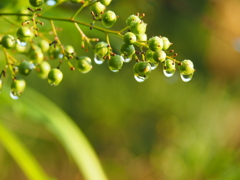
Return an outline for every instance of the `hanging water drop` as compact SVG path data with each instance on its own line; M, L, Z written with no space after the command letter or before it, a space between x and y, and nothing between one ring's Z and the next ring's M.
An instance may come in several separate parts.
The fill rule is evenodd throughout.
M126 63L130 62L132 59L131 57L126 57L125 59L125 56L123 61Z
M95 63L101 65L99 64L103 64L104 60L105 59L98 57L96 54L94 57L94 61Z
M134 74L134 77L137 82L144 82L149 76L150 75L141 76L137 74Z
M172 77L173 76L175 71L168 71L164 69L163 68L163 72L166 77Z
M10 97L15 100L16 100L20 97L16 95L15 95L13 91L10 91Z
M22 42L18 39L17 38L17 43L21 46L26 46L27 44L27 42Z
M47 0L46 3L48 6L54 6L56 3L56 1L54 0Z
M151 70L155 70L158 66L158 63L150 63L152 62L148 63L151 65Z
M182 81L187 82L189 82L192 78L193 74L186 75L180 74L180 76L182 80Z

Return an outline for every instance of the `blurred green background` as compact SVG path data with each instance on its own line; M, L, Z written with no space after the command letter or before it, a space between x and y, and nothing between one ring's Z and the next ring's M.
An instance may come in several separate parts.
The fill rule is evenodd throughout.
M182 82L177 71L171 79L164 77L161 66L152 72L148 80L142 83L136 82L133 76L132 68L135 62L125 63L120 73L112 73L108 68L106 63L99 65L94 64L93 70L87 74L82 74L77 71L70 71L67 64L63 64L64 80L58 87L51 87L46 80L40 80L34 72L26 78L28 86L22 97L18 100L11 100L6 83L0 96L0 118L3 124L18 136L36 158L48 175L60 180L79 180L83 178L74 161L69 155L53 134L49 132L44 123L44 117L37 116L38 112L25 105L26 101L38 102L38 93L29 100L27 94L34 89L42 94L52 101L71 117L87 137L97 154L105 172L110 180L234 180L240 180L240 110L240 25L239 21L240 13L240 2L236 0L223 1L219 0L146 0L142 1L134 0L114 0L108 8L120 16L113 30L119 30L126 26L125 21L128 16L137 12L146 14L144 20L148 25L147 33L149 37L157 35L167 36L173 44L172 48L178 53L177 60L192 59L196 71L193 78L189 83ZM26 180L25 175L6 150L0 145L0 180ZM55 22L57 27L62 27L62 31L58 32L61 42L65 45L71 44L75 49L78 55L87 55L93 58L93 51L86 52L82 50L77 30L72 23ZM45 15L64 17L71 17L80 6L66 2L61 5L48 11ZM28 1L0 1L0 12L15 12L21 8L29 7ZM90 23L91 19L90 11L87 7L75 19ZM120 47L123 42L117 37L109 36L114 52L119 53ZM83 27L84 32L90 37L99 37L104 40L104 34L95 30L90 31ZM11 26L0 17L0 34L7 32ZM46 25L41 28L43 32L51 30L46 20ZM5 65L4 57L1 50L1 68ZM51 66L57 66L58 62L51 61ZM53 113L50 108L46 113ZM43 9L48 7L44 4Z

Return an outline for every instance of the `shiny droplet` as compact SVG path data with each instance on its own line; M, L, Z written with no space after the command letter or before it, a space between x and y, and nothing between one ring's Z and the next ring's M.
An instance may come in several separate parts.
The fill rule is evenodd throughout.
M101 65L99 64L103 64L104 60L105 59L98 57L96 54L94 57L94 61L95 63Z
M130 62L132 59L132 57L124 57L123 61L126 63Z
M18 39L17 38L17 43L21 46L26 46L27 44L27 42L22 42Z
M182 81L187 82L189 82L192 78L193 74L187 75L180 74L180 76L182 80Z
M14 94L11 90L10 92L10 97L15 100L19 99L19 96L14 95Z
M143 82L149 77L147 76L139 76L138 74L134 74L134 77L137 82Z
M150 63L152 62L148 63L151 65L151 70L155 70L158 66L158 63Z
M113 72L119 72L119 70L113 70L109 69Z
M54 6L56 3L56 1L54 0L47 0L46 3L48 6Z
M164 69L163 68L163 72L166 77L172 77L174 75L175 71L173 71L171 72Z
M63 54L59 54L58 56L59 58L63 58Z

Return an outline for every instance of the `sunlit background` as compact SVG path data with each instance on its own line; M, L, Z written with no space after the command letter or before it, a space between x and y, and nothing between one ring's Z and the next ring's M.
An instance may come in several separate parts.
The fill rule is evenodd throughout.
M164 76L161 65L155 70L151 72L149 79L142 83L138 83L133 76L133 68L134 62L126 63L119 73L114 73L109 70L106 63L100 65L94 64L94 68L88 74L82 74L77 71L70 71L67 64L63 64L64 79L60 85L52 88L45 80L38 78L35 72L26 78L28 87L19 100L12 100L9 95L9 80L4 79L5 83L0 98L0 120L6 127L17 135L35 157L48 175L59 180L83 180L82 174L77 167L74 161L59 142L41 121L44 121L44 117L38 117L38 112L29 106L25 106L25 101L38 102L38 93L29 100L27 95L33 89L44 95L68 114L84 133L96 152L104 170L110 180L240 180L240 110L240 9L240 0L147 0L143 1L135 0L114 0L108 8L120 15L113 29L120 30L126 26L126 20L129 15L138 13L145 13L144 21L148 24L147 29L148 37L159 35L168 37L173 44L172 49L179 54L176 58L180 61L187 59L193 60L196 71L192 80L188 83L181 81L178 70L170 79ZM20 167L0 143L0 180L23 180L27 179ZM63 45L73 45L78 55L87 55L93 59L93 51L86 52L81 49L80 36L73 24L55 21L56 26L63 28L58 33ZM45 15L61 17L71 17L81 5L66 2L46 12ZM0 1L0 12L15 12L22 8L29 7L28 1ZM75 19L89 23L92 21L89 8L85 8ZM82 27L84 32L90 37L100 37L100 40L105 40L105 35L97 30ZM119 53L122 41L119 37L110 36L111 45L115 53ZM15 28L0 17L0 35ZM51 30L48 21L44 21L45 25L39 30L46 33ZM5 58L1 49L1 70L4 66ZM51 60L52 67L56 67L59 62ZM53 113L50 108L46 113ZM43 9L50 8L44 4ZM100 22L97 26L102 26Z

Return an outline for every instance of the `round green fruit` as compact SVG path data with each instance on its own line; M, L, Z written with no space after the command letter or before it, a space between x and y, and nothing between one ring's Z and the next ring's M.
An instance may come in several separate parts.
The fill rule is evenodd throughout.
M163 37L162 36L163 44L163 50L167 50L171 45L173 43L169 43L171 42L167 39L169 38Z
M131 15L127 18L126 23L129 27L130 26L132 22L139 22L142 20L138 17L140 16L133 15Z
M105 12L102 16L102 22L101 20L102 24L107 28L110 28L111 27L115 24L117 20L117 16L116 15L113 11L109 10Z
M23 92L25 90L26 84L25 80L21 79L14 79L11 84L11 93L15 96L20 96Z
M53 86L55 86L59 85L63 78L63 74L60 70L55 68L56 69L52 69L48 74L48 83Z
M102 42L98 42L95 47L94 51L95 55L99 57L100 58L102 58L107 55L108 51L109 51L108 46L109 45L105 42L101 41Z
M47 41L43 39L38 43L39 48L40 47L42 51L43 52L47 52L48 51L50 46L49 45L48 41Z
M131 23L130 26L130 30L135 34L145 34L146 30L147 24L142 21L135 21Z
M43 61L44 57L44 53L43 55L42 51L32 51L29 56L30 60L31 61L35 64L39 64Z
M90 6L90 10L96 14L99 14L104 12L106 8L106 6L105 6L99 2L97 2L95 3Z
M17 38L18 38L20 42L26 42L32 37L32 33L30 29L26 27L22 27L18 29L16 35L17 33Z
M166 53L164 51L160 50L159 50L155 52L154 51L153 57L156 62L161 62L161 63L165 61L166 57Z
M3 36L3 37L1 41L2 46L7 49L9 49L13 48L15 44L15 40L13 36L11 35L7 35Z
M185 75L189 75L193 74L195 70L194 67L194 66L191 60L186 60L182 61L179 67L180 73L180 74Z
M124 44L122 45L120 50L124 57L127 58L131 58L132 56L135 52L135 47L132 45Z
M85 56L82 56L78 58L77 62L77 66L78 70L82 73L87 73L92 69L91 60L89 57Z
M20 74L21 72L21 74L26 76L27 75L31 72L34 66L31 62L27 61L23 60L25 61L22 61L18 67L19 71Z
M150 38L148 42L149 48L149 49L153 51L157 51L162 50L163 46L163 42L162 38L161 38L157 36Z
M174 61L170 59L166 59L164 63L163 70L163 71L165 75L165 76L170 77L174 75L172 74L174 74L176 70L175 63Z
M137 62L134 66L134 73L140 75L138 76L143 76L148 75L151 71L151 64L150 66L149 62L145 61L141 61Z
M123 62L123 57L119 55L113 55L115 56L111 56L111 57L108 61L108 65L109 69L113 72L119 72L122 67L124 60Z
M144 42L148 41L147 40L147 34L136 34L137 41Z
M55 59L59 58L60 52L60 48L58 46L54 47L55 46L50 46L49 51L48 49L48 54L50 59Z
M44 2L44 0L29 0L29 2L32 6L37 7L41 6Z
M50 64L46 61L42 61L42 63L40 63L40 64L36 66L36 71L39 77L43 79L46 79L48 76L49 71L50 73L51 68Z
M136 42L137 38L135 34L131 32L128 32L124 34L124 39L123 39L126 44L130 44L130 45Z
M111 2L113 0L99 0L99 2L105 6L108 6Z

